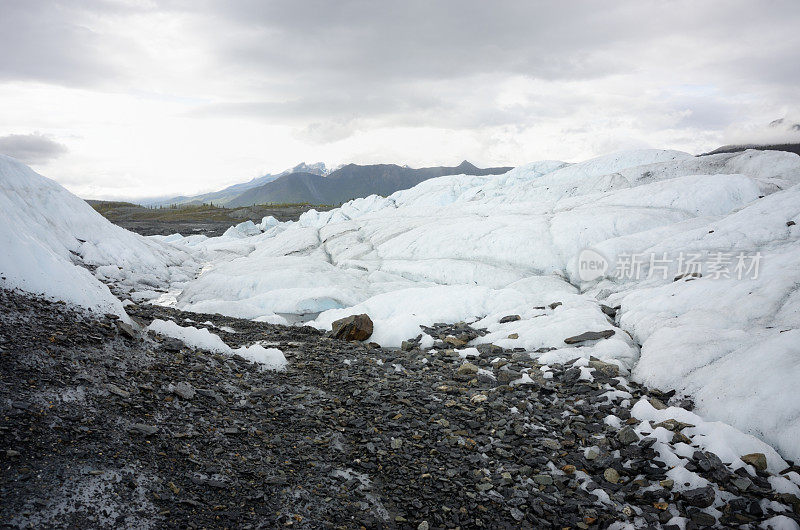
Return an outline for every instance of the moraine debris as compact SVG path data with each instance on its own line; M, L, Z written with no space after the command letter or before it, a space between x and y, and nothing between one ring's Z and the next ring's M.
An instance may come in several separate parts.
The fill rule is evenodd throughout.
M338 525L371 528L605 528L615 523L654 528L711 526L753 528L799 521L800 500L791 491L796 468L790 462L781 476L759 468L763 455L743 455L754 467L724 461L706 449L685 422L635 417L634 405L654 410L653 398L675 408L680 402L669 395L637 385L600 360L539 365L536 353L483 344L466 360L449 348L422 347L419 334L407 351L327 338L316 328L279 326L212 315L197 315L157 306L129 306L130 315L146 323L156 318L181 322L188 318L238 330L226 337L234 347L265 341L284 351L289 362L284 372L264 371L250 361L196 349L165 349L145 333L137 340L126 339L106 317L88 317L66 306L0 290L0 319L3 350L0 366L0 457L5 471L0 477L0 522L13 527L334 527ZM485 333L464 323L434 325L420 330L441 344L449 336L471 341ZM665 439L661 426L686 439ZM63 344L47 340L59 330L66 339ZM668 452L676 459L668 465L659 457ZM688 477L702 487L687 487ZM685 441L697 448L686 453Z

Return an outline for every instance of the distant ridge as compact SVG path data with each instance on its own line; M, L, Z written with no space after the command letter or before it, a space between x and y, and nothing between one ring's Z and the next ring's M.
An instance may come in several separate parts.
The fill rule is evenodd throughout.
M403 189L408 189L428 179L442 176L462 174L473 175L488 175L501 174L509 171L513 167L478 168L466 160L457 166L451 167L444 166L423 168L418 169L391 164L360 165L348 164L332 172L326 177L307 172L290 173L260 186L248 189L226 203L227 206L244 206L253 204L288 203L338 204L354 198L364 197L374 194L386 196Z
M254 178L247 182L235 184L218 191L192 196L163 197L134 201L144 206L191 205L214 203L220 205L226 205L231 199L235 198L247 190L260 186L273 181L284 175L301 172L324 176L331 172L322 162L311 164L301 163L278 174L268 174Z
M768 150L792 152L800 155L800 143L796 142L798 132L800 132L800 123L794 123L784 118L779 118L769 123L766 130L771 131L776 131L780 138L772 136L769 141L755 142L744 144L737 144L725 145L707 153L704 153L700 156L723 153L731 153L743 151L748 149L761 150ZM775 132L769 132L770 136L776 134Z
M729 153L740 152L749 149L782 151L791 152L800 155L800 143L789 143L785 144L760 145L754 144L730 145L722 146L712 151L699 155L702 156L723 153Z

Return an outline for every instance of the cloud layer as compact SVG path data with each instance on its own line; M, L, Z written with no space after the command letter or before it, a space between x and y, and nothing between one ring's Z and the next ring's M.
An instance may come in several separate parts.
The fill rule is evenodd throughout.
M668 147L700 152L737 138L751 128L799 111L800 2L789 0L754 3L743 0L675 1L531 2L462 0L389 2L360 0L324 1L192 0L108 1L8 0L0 17L0 46L13 52L0 55L0 135L40 130L67 144L71 153L51 162L52 174L85 195L187 192L209 189L307 161L323 160L329 163L390 161L417 165L451 163L467 158L481 164L520 164L536 158L580 159L612 149L646 146Z
M44 164L65 154L67 150L65 146L47 137L37 133L24 135L16 134L0 137L0 154L4 154L16 158L24 163L33 165Z

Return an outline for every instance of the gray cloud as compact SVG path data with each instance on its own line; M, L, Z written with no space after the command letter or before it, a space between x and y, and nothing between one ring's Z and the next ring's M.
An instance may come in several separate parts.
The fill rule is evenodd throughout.
M629 94L620 94L616 104L622 112L642 106L646 100L679 117L670 127L722 130L742 113L736 109L752 104L753 95L775 101L797 102L800 70L790 67L798 60L800 2L772 1L768 9L744 0L728 2L651 1L605 2L600 10L595 2L486 2L482 1L434 2L411 0L401 5L359 0L305 2L245 0L231 3L206 2L198 12L196 2L169 2L170 8L204 13L197 31L215 32L218 37L207 53L224 75L248 80L264 100L220 101L198 112L219 115L247 115L293 123L311 131L336 131L318 137L338 139L360 121L371 120L373 126L433 126L458 129L503 125L523 126L555 114L565 116L580 107L598 104L595 95L541 94L515 106L500 106L495 102L500 81L515 76L552 83L600 82L613 76L630 79ZM685 94L681 84L717 86L716 92ZM637 85L659 89L664 99L635 94Z
M435 2L412 0L398 4L359 0L303 2L249 0L225 3L205 2L203 12L212 13L220 38L212 51L229 65L266 68L273 72L289 71L313 82L331 74L361 81L391 79L455 79L477 73L516 73L544 79L586 79L658 65L644 62L658 58L668 64L678 61L713 62L724 70L744 55L750 60L745 70L763 68L787 76L787 65L770 64L769 57L779 59L798 42L790 28L796 27L800 6L790 0L770 2L769 9L742 0L697 2L616 1L604 3L601 9L591 0L567 2L546 1L528 2L465 0ZM690 57L667 57L671 44L704 42L708 47L692 47ZM170 3L177 9L193 10L196 1ZM709 57L709 53L722 46L728 56Z
M109 0L90 0L79 2L67 0L4 0L0 9L0 50L0 81L38 81L63 85L84 87L106 84L123 76L124 65L114 63L109 57L111 51L120 46L135 47L135 43L121 43L114 35L103 31L101 22L111 17L128 16L141 12L142 8Z
M434 128L476 139L463 145L464 157L482 148L509 163L508 149L529 149L535 143L572 147L580 154L616 145L668 141L686 148L717 140L739 120L765 123L800 107L800 56L800 1L774 0L761 4L747 0L608 0L535 0L443 0L439 1L325 0L152 0L145 2L106 0L4 0L0 16L0 83L32 82L160 101L159 111L203 129L226 119L286 128L286 137L309 145L310 157L322 147L382 129ZM59 123L26 125L49 131ZM363 154L354 147L342 157Z
M616 7L593 11L585 1L565 8L551 2L543 3L508 2L492 3L477 1L444 2L408 1L401 5L356 0L340 2L239 2L227 5L215 4L219 18L226 19L235 27L245 25L251 30L222 43L217 50L224 57L236 57L239 63L272 68L299 70L316 79L322 72L361 81L409 79L453 79L480 72L499 73L517 72L545 78L581 78L609 74L614 64L602 52L618 43L635 39L643 29L628 26L628 32L617 31L630 17Z
M66 146L38 133L31 134L13 134L0 137L0 154L4 154L15 158L27 164L43 164L61 156L68 151Z
M726 140L731 143L760 144L771 144L800 143L800 113L780 118L770 123L757 124L741 127L733 127L726 131Z

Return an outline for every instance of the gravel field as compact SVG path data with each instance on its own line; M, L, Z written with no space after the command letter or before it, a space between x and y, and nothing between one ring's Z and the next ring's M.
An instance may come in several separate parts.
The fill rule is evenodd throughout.
M394 350L331 339L313 328L279 326L150 306L128 306L128 313L142 326L157 318L210 330L232 347L256 343L281 349L289 362L286 371L269 371L243 359L190 348L175 339L138 331L110 318L9 291L0 291L0 499L0 525L11 527L252 528L296 527L301 528L603 528L619 521L669 528L681 519L687 528L740 525L751 528L780 514L785 522L798 521L798 497L772 488L774 477L757 466L732 470L713 454L695 449L684 465L708 479L709 486L687 490L667 477L668 468L652 448L656 438L642 437L631 429L642 424L630 414L630 404L643 397L659 405L692 405L617 377L616 367L595 361L587 367L553 365L544 371L527 353L486 345L466 361L450 346L483 333L462 323L426 328L437 340L433 349L422 350L413 338ZM694 443L682 434L683 424L666 422L674 444Z

